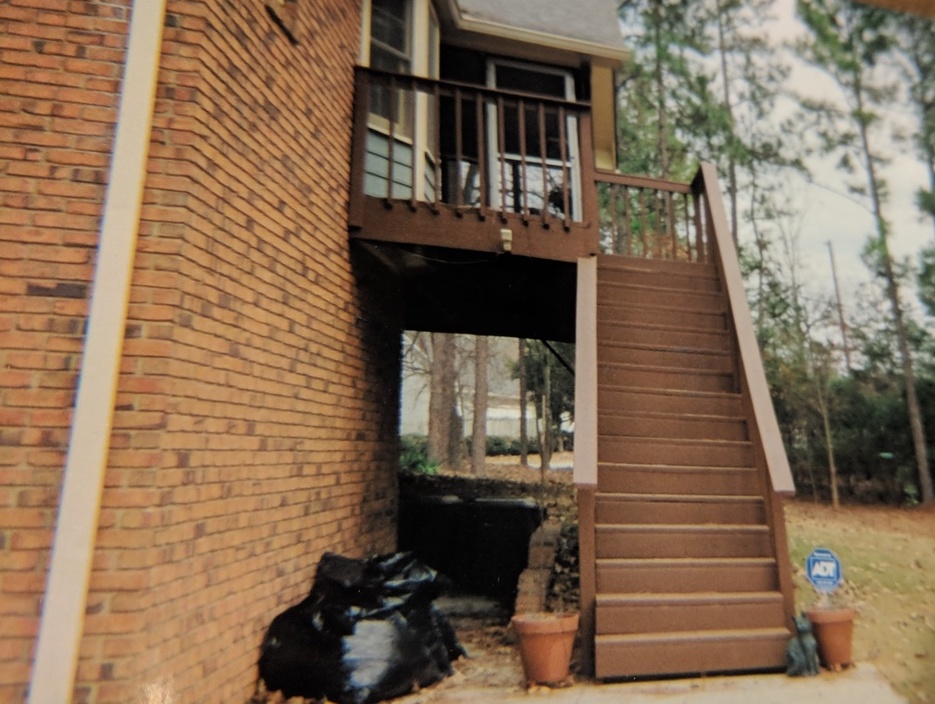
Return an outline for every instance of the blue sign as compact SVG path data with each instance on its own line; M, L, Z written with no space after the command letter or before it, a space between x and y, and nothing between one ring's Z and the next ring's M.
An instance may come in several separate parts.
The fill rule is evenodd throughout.
M827 593L833 592L840 584L842 580L842 573L840 559L831 551L824 548L816 548L808 556L806 562L806 569L807 577L811 584L819 591Z

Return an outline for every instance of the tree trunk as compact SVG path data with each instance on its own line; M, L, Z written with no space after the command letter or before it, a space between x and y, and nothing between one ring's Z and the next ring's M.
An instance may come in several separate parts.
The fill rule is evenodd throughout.
M552 427L552 422L550 409L551 387L551 369L547 362L544 366L544 390L542 398L542 432L540 442L540 469L543 479L546 471L550 469L551 453Z
M734 136L734 121L730 90L729 76L723 14L724 10L720 0L718 0L716 9L717 15L718 47L723 87L724 102L728 120L731 140ZM730 228L735 248L739 247L738 232L738 190L736 160L733 147L728 152L728 195L731 213Z
M876 227L881 246L881 254L887 293L892 313L906 390L907 409L917 464L921 494L923 504L935 502L935 491L928 462L926 440L919 401L917 396L913 363L906 327L899 297L898 283L893 268L888 244L887 227L882 212L882 201L865 120L859 120L860 137L865 159ZM863 95L859 85L854 90L860 115L864 113Z
M432 333L432 358L430 391L428 439L427 453L429 461L456 469L459 463L459 453L452 453L452 438L457 432L456 424L459 419L456 406L455 383L456 379L455 340L454 335L449 333Z
M660 0L653 0L652 6L655 29L654 33L655 55L655 75L657 99L657 145L660 161L660 176L667 179L669 175L669 162L667 138L666 113L666 94L663 69L661 25L662 19L661 15Z
M528 393L526 379L526 343L524 339L520 338L518 342L518 361L520 417L520 425L519 429L520 437L520 462L523 467L528 467L528 449L529 444L528 440L527 409L527 397Z
M487 437L486 430L488 395L488 381L487 374L489 345L487 336L477 336L475 343L474 396L473 409L471 466L473 475L481 476L485 475L486 442Z

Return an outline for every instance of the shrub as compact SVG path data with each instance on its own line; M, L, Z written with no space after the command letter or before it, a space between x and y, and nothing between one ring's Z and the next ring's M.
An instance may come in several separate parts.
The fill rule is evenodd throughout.
M399 462L399 468L403 471L432 475L438 474L438 463L430 462L427 455L427 437L418 435L405 435L400 437L399 447L400 451Z

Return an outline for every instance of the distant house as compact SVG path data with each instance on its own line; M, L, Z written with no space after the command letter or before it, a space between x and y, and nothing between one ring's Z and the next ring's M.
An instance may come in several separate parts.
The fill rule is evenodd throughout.
M691 185L615 173L614 70L625 57L612 0L252 0L222 3L193 0L115 0L105 3L23 2L2 4L0 231L0 472L2 476L0 701L130 703L157 689L188 702L243 702L253 689L260 638L272 615L305 595L323 550L356 555L394 549L401 330L407 329L577 341L576 478L580 508L585 662L600 678L769 668L781 664L792 603L781 503L792 487L769 403L714 173L705 166Z

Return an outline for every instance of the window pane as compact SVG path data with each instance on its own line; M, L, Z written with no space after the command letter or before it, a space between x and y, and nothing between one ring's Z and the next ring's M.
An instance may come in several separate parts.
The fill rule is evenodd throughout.
M403 53L408 53L407 28L408 19L407 6L407 0L373 0L371 28L371 38Z

